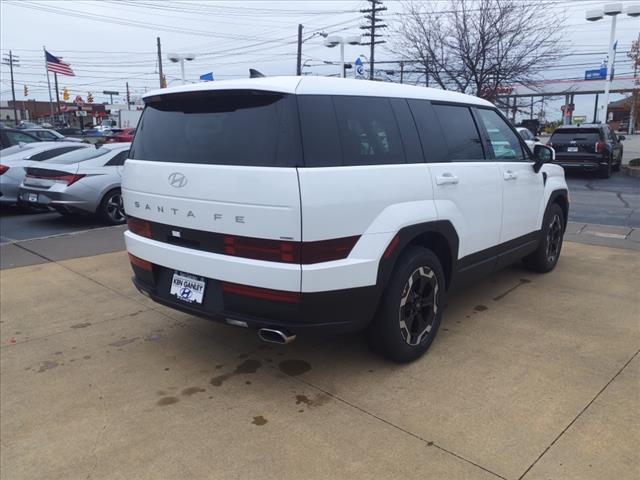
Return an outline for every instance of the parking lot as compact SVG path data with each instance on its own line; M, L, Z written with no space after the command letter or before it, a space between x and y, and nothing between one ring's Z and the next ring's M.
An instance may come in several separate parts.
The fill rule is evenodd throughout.
M637 478L639 459L637 426L640 419L638 296L640 261L636 251L566 242L558 268L549 275L535 275L515 265L449 300L441 332L427 356L409 365L395 365L370 354L360 335L299 339L287 347L262 344L254 332L215 324L153 304L132 287L127 256L121 251L65 260L55 249L89 243L80 234L26 243L24 248L42 253L47 247L53 260L25 267L1 271L1 369L2 431L1 468L4 478L374 478L458 478L462 479Z

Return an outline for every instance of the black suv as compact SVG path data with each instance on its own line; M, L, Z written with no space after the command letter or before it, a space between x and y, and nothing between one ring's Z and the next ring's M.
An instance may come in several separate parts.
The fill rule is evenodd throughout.
M609 125L603 124L585 124L581 125L568 125L557 128L553 133L547 145L554 147L556 153L555 162L567 169L597 170L603 178L609 178L612 172L620 169L623 153L623 147L621 141L626 137L617 135Z

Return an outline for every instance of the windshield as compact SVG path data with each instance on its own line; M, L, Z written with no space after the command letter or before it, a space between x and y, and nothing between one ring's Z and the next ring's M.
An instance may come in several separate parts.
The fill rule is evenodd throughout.
M137 129L130 159L172 162L229 165L286 167L294 165L301 160L299 131L294 97L280 93L251 91L222 91L218 92L200 92L188 95L168 95L149 99Z
M564 143L577 142L594 143L600 140L599 129L566 129L564 130L556 130L553 134L550 140L554 143Z
M46 161L46 163L65 164L64 165L82 162L91 159L96 158L109 153L112 150L102 147L96 148L86 147L56 157Z

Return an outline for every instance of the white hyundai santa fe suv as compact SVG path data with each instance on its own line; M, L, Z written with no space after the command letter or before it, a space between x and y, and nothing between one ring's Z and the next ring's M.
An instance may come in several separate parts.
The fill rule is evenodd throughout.
M145 95L145 107L124 171L122 193L129 226L125 235L137 289L163 305L232 325L258 329L261 339L286 344L298 335L322 329L337 331L366 329L374 350L396 361L409 361L422 355L434 340L441 321L447 293L521 259L532 270L548 273L557 263L567 218L569 197L562 168L549 163L555 155L552 148L538 144L533 153L493 104L472 96L440 90L387 83L315 77L274 77L204 83L156 91Z

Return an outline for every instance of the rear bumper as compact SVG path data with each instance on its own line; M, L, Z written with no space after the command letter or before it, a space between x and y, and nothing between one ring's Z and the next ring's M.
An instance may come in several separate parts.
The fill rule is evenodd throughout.
M320 331L326 333L357 331L365 328L375 313L380 293L376 286L334 291L300 294L299 302L293 303L259 299L224 292L220 281L207 278L203 302L202 305L183 302L170 294L170 283L174 270L154 265L153 279L137 267L133 266L134 273L133 282L139 291L156 302L183 312L217 322L254 329L267 328L283 330L294 334Z
M556 157L553 163L561 166L566 169L572 169L595 170L606 167L608 163L608 157L598 154L585 154L583 153L574 155L563 153L556 153Z
M68 190L64 191L55 191L26 187L21 187L18 194L18 203L39 208L51 207L57 210L85 212L83 213L95 213L99 202L98 193L78 185L73 185L73 192ZM29 201L29 194L37 194L37 201Z

